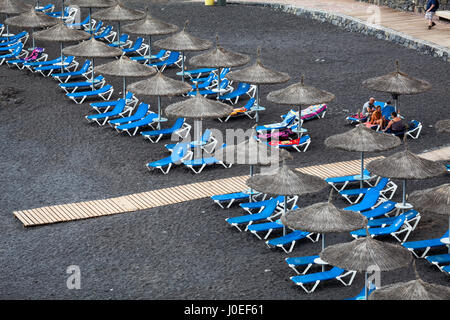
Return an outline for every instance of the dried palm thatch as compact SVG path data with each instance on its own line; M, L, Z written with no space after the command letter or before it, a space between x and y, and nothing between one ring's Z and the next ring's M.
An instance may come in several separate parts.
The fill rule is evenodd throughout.
M26 11L30 9L30 5L26 4L22 1L10 0L0 0L0 13L9 14L7 15L14 14L19 14Z
M227 78L233 81L243 82L257 85L260 84L273 84L282 83L286 82L290 80L290 76L288 74L280 72L270 69L263 65L260 58L261 51L259 47L257 53L257 58L256 62L252 65L243 69L233 71L227 74Z
M372 238L368 236L354 240L350 242L329 246L320 253L320 258L330 264L346 270L353 270L363 272L374 266L378 267L380 271L388 271L404 267L411 263L412 259L411 253L405 248L397 244L386 243Z
M213 118L220 118L228 115L233 111L233 107L218 101L215 101L208 99L197 93L194 97L191 97L185 100L167 106L165 110L165 114L170 117L178 117L198 119Z
M70 5L77 6L81 8L106 8L114 6L116 3L116 1L110 0L70 0L69 3Z
M153 67L149 66L138 63L125 56L121 56L121 58L105 64L95 67L95 71L101 74L116 76L129 77L145 77L154 75L158 71Z
M27 11L20 14L20 15L8 18L3 22L6 24L12 26L23 28L43 28L47 27L52 26L59 23L59 19L52 17L40 12L37 12L34 7L30 7Z
M328 186L327 185L324 180L316 176L305 174L299 171L294 171L291 169L284 163L271 173L255 175L246 181L247 186L257 191L268 194L288 196L291 195L301 195L319 192Z
M373 152L389 150L400 145L401 141L398 137L388 134L377 132L363 125L359 125L354 128L346 132L328 137L324 142L327 147L340 149L348 151L363 152Z
M177 80L172 79L163 75L161 72L157 72L157 74L151 78L136 82L128 86L127 89L137 95L154 96L173 96L183 94L188 92L192 89L190 85Z
M120 2L117 2L117 4L113 6L99 11L93 14L92 17L95 19L110 21L118 21L116 22L125 21L132 21L141 19L145 17L145 13L142 11L129 8L125 6Z
M437 214L446 215L450 216L450 183L439 185L439 186L423 190L417 190L411 193L408 199L408 201L412 203L417 210L421 212L429 212Z
M148 7L146 10L146 15L143 19L133 23L125 25L123 28L124 31L128 33L135 34L151 36L162 35L170 34L175 32L178 30L178 26L164 22L151 16L149 13Z
M162 49L173 51L178 51L182 52L189 51L200 51L209 49L212 45L212 42L202 39L193 36L186 32L185 30L189 22L187 20L183 29L183 30L167 38L156 41L155 45Z
M426 91L430 89L431 85L429 82L412 77L400 71L399 68L398 61L396 61L396 71L393 72L386 75L381 76L365 80L362 84L365 87L372 90L391 93L398 95L407 95L418 94Z
M450 119L444 119L446 120L441 120L436 123L435 126L438 132L446 133L450 133Z
M101 58L114 57L122 55L122 50L118 48L111 47L102 42L98 41L93 38L89 40L84 41L79 44L67 47L63 49L63 54L67 55L71 55L80 57L95 58Z
M78 30L67 27L63 22L59 22L58 24L50 28L33 33L34 39L42 41L63 42L69 42L86 40L90 38L89 34L83 31Z
M336 97L332 93L309 86L304 85L304 79L302 75L300 82L291 85L285 88L278 90L270 92L267 96L267 100L274 103L279 104L298 105L296 106L305 105L312 105L331 102Z
M394 179L418 180L432 178L446 173L446 169L443 164L422 158L412 153L406 148L406 149L385 158L371 161L367 166L367 169L373 174Z
M293 159L292 155L285 150L270 147L266 144L254 139L256 132L254 128L249 138L235 145L228 145L224 148L217 150L214 154L215 158L229 164L237 164L258 165L263 166L279 163L280 161Z
M234 52L226 49L220 46L218 42L218 35L216 38L216 48L210 51L203 54L192 57L189 61L190 64L197 67L221 68L230 67L236 67L241 66L247 64L250 60L250 56L243 54Z

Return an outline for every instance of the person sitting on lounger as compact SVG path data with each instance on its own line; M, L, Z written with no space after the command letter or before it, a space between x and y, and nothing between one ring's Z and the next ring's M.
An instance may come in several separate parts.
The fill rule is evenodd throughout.
M380 128L382 128L384 123L382 114L381 110L381 106L377 106L375 110L371 115L367 122L366 121L365 125L370 128L374 126L380 126Z
M372 97L363 105L362 112L361 112L364 117L370 117L375 110L376 109L374 103L375 103L375 99Z
M399 114L398 115L395 111L391 113L392 118L389 122L385 129L381 131L388 133L395 133L404 131L405 127L403 123L402 119Z

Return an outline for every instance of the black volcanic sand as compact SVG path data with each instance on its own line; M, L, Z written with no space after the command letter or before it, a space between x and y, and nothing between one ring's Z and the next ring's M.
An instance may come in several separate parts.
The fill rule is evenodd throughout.
M110 128L88 123L83 117L92 112L88 104L76 105L64 96L56 81L2 65L0 69L0 88L13 87L20 90L0 111L1 120L0 162L1 224L0 297L4 299L259 299L343 299L356 295L363 286L363 275L358 274L352 287L345 287L336 281L321 283L314 294L307 294L288 279L295 274L284 261L285 257L314 254L320 251L320 244L301 240L291 254L268 249L264 243L249 233L240 233L223 222L226 217L242 215L243 211L236 206L229 210L222 210L206 199L143 211L93 219L24 229L20 222L13 217L12 211L51 205L106 198L188 183L248 174L248 166L235 166L227 170L220 167L207 168L198 176L182 167L174 167L168 175L145 170L145 164L168 155L163 146L167 139L155 145L146 141L139 135L132 137L118 134ZM182 27L186 19L191 20L187 31L199 37L214 40L217 32L223 46L255 57L257 47L262 46L262 61L271 68L289 73L293 79L287 84L261 87L262 104L268 108L261 115L261 123L275 122L290 108L269 103L264 98L270 91L287 86L305 75L305 82L337 94L324 119L305 122L313 142L306 153L293 153L295 159L290 163L297 167L359 158L359 154L324 148L323 140L330 135L343 132L352 128L345 123L346 110L355 111L372 95L383 101L390 99L389 95L372 92L361 87L361 82L365 79L392 71L395 59L400 59L401 70L432 82L433 90L416 96L402 96L400 109L407 118L421 120L424 127L419 140L408 140L409 148L416 153L446 145L450 142L450 135L438 134L431 126L439 119L448 117L449 64L388 42L343 31L331 25L255 7L236 6L214 7L186 3L167 6L155 5L150 8L154 16ZM423 218L408 240L417 240L442 236L447 225L446 217L423 214ZM450 285L450 278L423 260L417 260L417 267L424 280ZM81 269L81 290L67 290L66 285L66 267L77 264ZM213 120L204 121L204 126L224 130L228 128L249 128L254 123L242 117L223 124ZM382 284L413 279L412 269L401 269L382 274ZM433 186L448 182L448 176L407 185L409 191ZM302 197L298 203L303 206L327 199L327 191L322 194ZM327 245L351 240L350 234L332 234L327 237ZM37 42L54 58L58 55L58 44ZM121 78L105 77L116 88L114 99L120 96ZM132 7L144 8L144 1L125 1ZM156 111L156 99L144 99ZM169 69L165 73L173 78L178 69ZM180 99L163 99L164 106ZM346 206L343 200L337 200L338 206ZM400 200L400 188L394 199ZM388 155L401 148L383 154ZM98 64L108 61L99 59Z

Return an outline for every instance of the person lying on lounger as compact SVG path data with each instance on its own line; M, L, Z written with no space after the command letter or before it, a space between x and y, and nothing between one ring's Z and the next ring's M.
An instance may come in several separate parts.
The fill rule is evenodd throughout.
M402 119L399 114L398 115L395 111L391 113L392 118L389 122L385 129L381 131L388 133L393 133L400 132L404 131L405 127L405 126L403 123Z

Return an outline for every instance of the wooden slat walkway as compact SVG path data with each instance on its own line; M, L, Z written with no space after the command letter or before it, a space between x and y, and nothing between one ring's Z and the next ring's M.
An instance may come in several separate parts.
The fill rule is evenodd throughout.
M122 213L137 211L189 201L195 200L208 197L219 194L238 192L247 188L245 182L249 176L238 176L235 177L182 185L123 196L114 198L50 206L13 212L14 216L20 220L23 224L26 227L85 219ZM302 172L318 176L322 178L356 174L360 171L360 160L354 160L299 168L296 169ZM366 164L370 161L381 157L366 158Z

